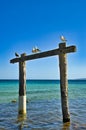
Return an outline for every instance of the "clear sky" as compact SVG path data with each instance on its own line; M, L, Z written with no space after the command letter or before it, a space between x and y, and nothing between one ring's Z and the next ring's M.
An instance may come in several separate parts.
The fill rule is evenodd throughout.
M75 78L86 78L86 0L0 0L0 79L18 79L18 63L16 64L10 64L10 59L16 58L15 57L15 52L19 53L20 54L25 52L28 55L32 53L31 51L33 46L38 46L41 50L42 51L46 51L52 49L58 48L58 44L61 42L60 39L60 35L64 35L66 37L68 46L72 45L76 45L77 49L76 53L67 54L68 64L68 78L74 79ZM54 57L39 59L27 62L27 79L59 79L59 63L58 56L54 56Z

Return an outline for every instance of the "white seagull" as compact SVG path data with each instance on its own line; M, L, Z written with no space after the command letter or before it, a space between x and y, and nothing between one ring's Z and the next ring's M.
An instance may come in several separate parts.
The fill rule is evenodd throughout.
M35 47L32 48L32 53L35 53Z
M61 41L66 42L67 41L64 36L60 36Z
M40 49L37 47L33 47L32 52L32 53L36 53L40 52Z

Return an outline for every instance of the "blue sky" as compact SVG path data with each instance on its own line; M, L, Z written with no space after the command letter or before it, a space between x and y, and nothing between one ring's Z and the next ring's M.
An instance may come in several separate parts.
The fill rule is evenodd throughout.
M0 60L0 79L18 79L18 63L16 64L10 64L10 59L15 58L15 52L17 52L20 54L25 52L27 55L31 54L32 47L36 45L37 46L43 51L46 51L52 49L58 48L58 44L61 42L60 39L60 35L64 35L66 37L68 46L73 45L77 46L77 52L75 53L67 54L68 64L68 78L74 79L75 78L86 78L86 0L13 0L1 0L0 3ZM32 61L28 61L26 65L27 69L27 79L59 79L59 65L58 56L54 56L56 57L51 57L47 58L39 59Z

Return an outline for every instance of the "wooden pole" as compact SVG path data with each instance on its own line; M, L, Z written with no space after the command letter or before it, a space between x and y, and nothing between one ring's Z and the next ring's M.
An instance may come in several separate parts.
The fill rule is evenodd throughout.
M70 117L68 105L68 88L67 73L67 64L66 57L66 53L63 52L65 51L63 51L66 46L66 43L60 43L59 46L60 52L59 56L59 60L60 74L60 82L61 96L62 111L63 117L63 122L69 122L70 121Z
M23 61L24 56L26 56L26 54L24 53L22 54L21 55L21 59L19 63L19 114L26 114L26 65L25 61Z

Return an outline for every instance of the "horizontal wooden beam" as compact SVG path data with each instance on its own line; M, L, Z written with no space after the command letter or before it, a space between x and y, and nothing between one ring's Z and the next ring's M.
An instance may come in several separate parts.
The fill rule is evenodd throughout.
M60 53L69 53L77 51L76 50L76 46L68 46L70 47L66 47L63 49L58 49L60 48L56 49L43 52L30 55L24 56L23 58L19 57L21 58L15 58L11 60L10 59L10 63L16 63L22 61L32 60L40 58L48 57L51 56L60 55Z

